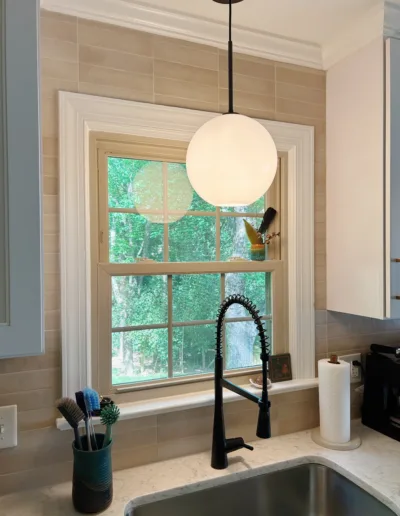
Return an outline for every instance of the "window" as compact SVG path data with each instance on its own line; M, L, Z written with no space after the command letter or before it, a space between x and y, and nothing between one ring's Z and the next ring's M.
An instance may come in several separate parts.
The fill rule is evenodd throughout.
M280 302L283 296L284 274L279 238L272 240L266 262L249 262L249 248L243 218L258 228L267 207L273 205L281 215L281 174L279 169L275 181L268 193L250 206L239 208L217 208L207 203L193 191L188 181L184 162L187 144L142 138L126 141L114 138L106 139L104 135L92 139L96 152L98 230L94 237L99 269L97 324L105 392L119 392L209 379L214 367L215 321L220 303L227 295L239 293L248 296L259 308L273 351L287 349L284 314L274 312L274 303ZM260 368L260 353L255 324L244 308L238 305L229 309L225 324L224 347L226 373L238 375L248 374ZM270 231L282 229L279 215Z
M150 275L155 276L194 275L199 273L196 262L115 263L101 261L99 254L100 227L109 228L99 217L108 217L108 199L99 199L98 174L96 168L97 163L107 169L105 160L101 161L96 154L106 152L118 158L139 159L169 163L180 163L185 159L176 156L176 148L185 146L175 142L188 142L199 127L216 115L206 112L64 92L60 92L60 216L61 292L63 396L74 396L75 392L90 384L104 394L118 391L118 402L138 401L181 393L212 389L212 381L199 381L197 376L111 386L111 334L112 278L131 275L142 276ZM299 389L315 384L315 342L314 281L314 222L313 183L314 144L312 127L264 120L259 120L272 134L282 158L281 163L282 191L281 199L286 203L279 211L287 218L279 223L284 232L281 242L281 257L263 262L244 262L210 261L202 262L202 274L220 274L271 273L272 289L273 344L275 352L281 352L279 346L284 343L291 354L294 379L293 389ZM152 141L152 152L145 155L136 154L139 149L116 143L128 138L136 143L145 142L145 137L167 139L168 143L157 156L158 144L163 148L163 140ZM158 383L169 386L144 390L145 385L154 385ZM191 396L182 403L187 407L191 405ZM168 384L183 381L183 385ZM131 394L130 389L141 389ZM276 335L281 331L283 339ZM106 136L111 134L125 137Z

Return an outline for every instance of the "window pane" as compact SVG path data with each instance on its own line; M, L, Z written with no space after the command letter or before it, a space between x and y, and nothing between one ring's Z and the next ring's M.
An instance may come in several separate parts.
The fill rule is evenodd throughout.
M250 243L246 234L244 222L242 217L221 217L221 260L226 261L233 257L239 257L247 259L250 259ZM246 220L256 228L258 229L261 223L261 218L250 218L246 217Z
M216 274L206 274L202 275L199 274L195 275L179 275L173 276L173 322L179 322L192 321L215 320L220 303L220 275Z
M205 201L193 190L193 196L191 204L189 210L194 211L200 211L215 212L216 209L214 205L209 204ZM186 169L186 164L180 163L168 163L168 171L169 181L173 181L175 177L177 177L184 172L185 176L187 174ZM169 207L171 202L168 202Z
M133 189L133 181L138 171L142 168L144 164L150 163L149 161L129 159L128 158L110 157L108 159L108 185L109 207L122 208L134 208Z
M123 276L112 278L112 328L121 327L154 324L160 324L167 323L168 317L167 276Z
M112 385L116 385L168 378L168 329L153 329L146 330L112 333Z
M257 307L261 316L271 314L271 273L232 273L226 274L225 285L225 292L226 296L236 294L240 294L249 298ZM229 317L241 317L249 315L246 309L240 305L232 305L228 314ZM238 315L231 315L234 309Z
M143 166L138 171L135 177L132 188L133 194L133 202L136 209L148 220L155 223L163 223L166 219L166 207L164 187L164 182L168 178L164 177L163 162L151 161L149 162L142 162ZM154 214L154 211L159 212Z
M164 208L171 210L180 210L184 212L190 210L215 211L214 207L204 202L197 194L195 195L187 176L185 164L177 163L165 163L165 170L163 163L159 161L140 160L134 159L113 157L108 159L108 176L109 206L115 208L136 208L141 212L145 210L160 211L160 214L149 214L150 220L154 222L162 222L168 220L163 212ZM165 196L164 183L167 179L167 196Z
M164 221L171 223L180 219L189 210L193 200L193 189L188 179L185 165L178 163L166 163L168 180L167 187L167 201L166 205L168 212L168 217Z
M175 377L208 373L212 372L214 368L215 346L215 325L203 325L199 326L192 326L173 328L173 376Z
M226 369L237 369L257 366L261 364L260 357L260 343L257 328L253 321L240 322L226 323L226 348L227 354L225 366ZM263 322L265 328L268 341L272 346L271 331L272 326L270 320Z
M214 212L216 211L216 207L208 203L204 200L194 191L193 196L193 200L190 209L192 211L201 211Z
M266 209L265 206L266 204L265 195L261 197L256 201L252 204L248 206L234 207L221 207L221 211L224 212L229 212L252 213L264 213Z
M216 258L216 238L215 217L186 216L175 223L169 225L169 261L176 262L187 262L192 261L196 262L207 261L214 261Z
M174 222L182 217L189 210L193 197L193 190L187 176L185 168L179 167L169 167L167 163L152 161L154 162L146 162L136 175L133 184L133 195L135 207L143 216L151 222L160 223Z
M110 262L115 263L130 263L139 258L146 258L158 261L163 261L163 254L164 246L163 242L164 234L164 228L163 224L156 224L150 222L140 215L128 213L109 213L109 246Z

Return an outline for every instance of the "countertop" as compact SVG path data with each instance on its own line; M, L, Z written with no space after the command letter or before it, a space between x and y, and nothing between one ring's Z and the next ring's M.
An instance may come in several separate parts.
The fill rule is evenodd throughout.
M124 516L131 501L145 495L153 496L157 493L174 488L186 493L196 489L203 481L210 485L216 485L234 480L309 462L317 462L331 467L374 495L400 516L400 443L362 426L357 423L356 429L362 438L362 445L359 449L347 452L327 450L316 445L311 439L309 431L292 434L254 443L255 450L251 452L244 450L229 455L230 465L228 469L221 471L213 470L210 466L210 456L207 452L116 472L114 476L114 501L110 508L101 514L105 516ZM8 495L0 499L0 512L2 516L68 516L76 514L71 504L71 482L33 491Z

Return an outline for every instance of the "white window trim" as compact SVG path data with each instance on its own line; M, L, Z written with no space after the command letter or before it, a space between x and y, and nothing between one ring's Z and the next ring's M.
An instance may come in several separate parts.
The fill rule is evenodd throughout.
M62 329L62 386L63 396L74 396L75 392L90 384L92 376L91 337L91 318L92 302L90 298L91 286L89 177L90 167L89 135L92 131L189 141L198 128L218 114L192 110L64 92L59 92L60 190L61 309ZM293 379L298 380L315 378L315 322L314 299L314 127L263 120L258 120L271 133L279 152L287 153L288 159L288 286L289 351L292 358Z

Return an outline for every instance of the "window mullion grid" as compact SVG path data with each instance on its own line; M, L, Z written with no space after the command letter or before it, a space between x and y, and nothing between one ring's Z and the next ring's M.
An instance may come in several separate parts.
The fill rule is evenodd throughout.
M223 212L217 207L216 212L210 211L206 211L192 210L188 211L176 210L168 210L168 214L179 215L195 216L208 217L216 217L218 212L220 219L225 218L237 218L245 216L249 218L261 218L264 216L259 213L227 212ZM147 209L143 208L140 212L135 208L126 208L110 207L109 210L110 213L124 213L139 214L160 215L164 215L164 210Z
M168 329L168 378L173 380L173 327L180 327L209 324L213 324L215 321L193 321L173 322L173 275L177 273L171 271L167 276L168 308L167 324L155 324L153 329L163 327ZM224 212L218 206L214 212L208 212L194 211L186 214L194 216L215 217L215 230L216 260L218 263L221 259L221 222L222 218L246 217L249 218L262 218L263 214L258 213ZM163 252L164 262L169 263L169 249L168 198L168 163L162 162L163 192L164 203L161 210L149 210L149 213L159 214L163 214L164 218L163 224L164 228L164 247ZM227 355L226 323L241 322L234 319L230 320L224 320L223 333L223 354L226 361ZM224 272L220 274L220 298L221 303L225 297L226 283L226 274L229 272ZM135 208L109 208L107 199L107 215L112 212L127 213L138 213ZM143 329L145 327L137 327L128 328L113 328L112 332ZM266 304L271 306L270 290L266 288ZM271 320L273 315L267 315L262 317L263 320ZM266 275L265 288L269 283ZM146 329L150 328L154 325L146 325ZM227 371L226 366L223 371ZM267 202L267 195L265 199Z
M158 329L168 329L169 325L167 321L167 323L157 323L145 325L140 325L121 327L115 327L111 329L112 333L128 332L133 331L145 330ZM211 320L202 320L184 321L172 322L172 328L187 327L198 326L211 325L215 324L215 319ZM238 322L251 322L253 319L250 317L243 317L239 318L226 318L225 320L227 324ZM261 320L266 321L271 320L273 316L267 315L261 316Z

